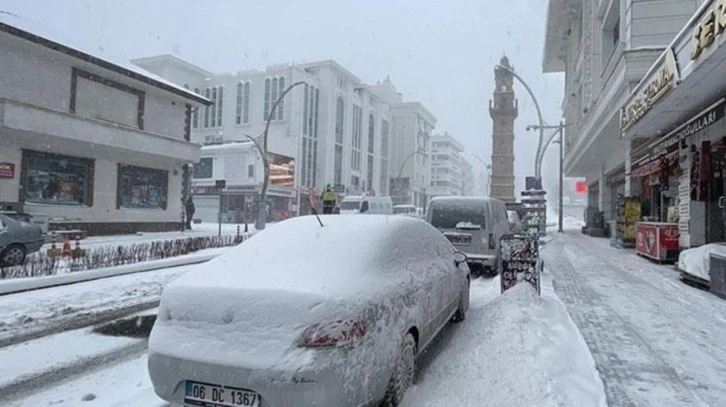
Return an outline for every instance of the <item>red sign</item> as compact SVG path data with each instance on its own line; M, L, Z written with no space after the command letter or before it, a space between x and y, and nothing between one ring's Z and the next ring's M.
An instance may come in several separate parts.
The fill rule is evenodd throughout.
M575 192L580 193L588 192L587 191L587 186L585 182L586 181L577 181L575 185Z
M15 164L6 162L2 162L1 164L0 162L0 178L6 179L10 179L14 178L15 168Z

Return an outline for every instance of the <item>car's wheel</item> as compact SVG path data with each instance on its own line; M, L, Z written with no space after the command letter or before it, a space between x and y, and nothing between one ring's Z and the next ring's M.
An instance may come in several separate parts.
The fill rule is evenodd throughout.
M26 250L22 245L14 244L7 247L0 255L0 265L7 266L13 266L22 264L24 262L26 255Z
M408 332L401 343L401 349L388 386L382 406L398 406L403 398L406 391L414 382L416 370L416 350L417 346L414 337Z
M467 279L467 286L465 292L461 296L457 310L452 317L451 322L460 322L466 319L466 312L469 308L470 296L470 281L471 280Z

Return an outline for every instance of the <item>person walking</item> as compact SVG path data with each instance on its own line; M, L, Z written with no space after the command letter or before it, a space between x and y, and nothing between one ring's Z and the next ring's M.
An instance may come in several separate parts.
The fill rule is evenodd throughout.
M336 203L336 195L329 183L325 189L322 195L323 205L323 214L332 214Z
M191 230L191 224L193 216L195 212L195 206L191 194L187 199L186 204L185 202L186 220L186 230Z

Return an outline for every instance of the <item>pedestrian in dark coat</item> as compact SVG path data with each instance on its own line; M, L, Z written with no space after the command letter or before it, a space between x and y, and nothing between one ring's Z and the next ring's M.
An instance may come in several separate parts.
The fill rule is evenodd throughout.
M186 228L187 230L191 230L191 224L193 216L195 212L195 206L191 195L187 199L185 206L186 216Z

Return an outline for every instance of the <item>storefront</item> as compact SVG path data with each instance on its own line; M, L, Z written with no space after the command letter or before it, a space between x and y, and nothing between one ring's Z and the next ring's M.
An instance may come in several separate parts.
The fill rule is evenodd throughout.
M624 138L635 140L647 140L647 146L631 152L629 174L632 194L642 200L642 216L644 220L677 224L680 249L688 248L725 240L726 213L724 207L724 164L726 128L724 117L726 86L726 27L722 14L724 0L710 0L703 3L694 16L672 42L634 90L628 102L621 111L621 131Z
M685 248L724 240L724 214L723 205L724 185L724 161L726 126L724 119L725 99L721 98L710 106L661 138L647 146L645 155L634 162L630 174L634 195L641 198L641 221L666 223L676 225L680 235L679 246Z

